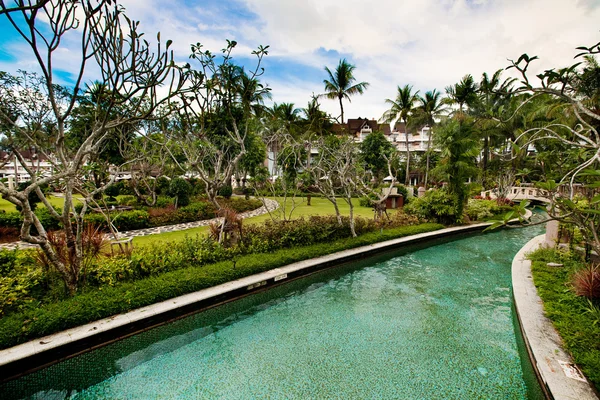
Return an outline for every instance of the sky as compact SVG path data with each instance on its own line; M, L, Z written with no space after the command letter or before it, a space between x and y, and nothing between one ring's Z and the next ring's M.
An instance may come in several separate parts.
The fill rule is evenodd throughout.
M472 74L478 81L484 71L490 74L509 65L508 59L516 59L524 53L541 57L533 66L532 73L551 68L572 65L578 46L600 43L600 0L263 0L121 0L128 16L140 22L141 29L151 39L160 31L162 40L172 39L176 60L187 63L192 43L201 43L208 49L217 52L224 47L226 39L238 41L233 57L237 63L251 67L255 59L250 53L260 45L269 45L269 54L263 62L265 71L260 80L272 88L273 102L292 102L298 107L305 107L312 95L324 93L325 65L333 70L341 58L345 58L354 65L357 82L368 82L370 86L363 96L353 96L350 103L344 102L345 118L365 117L379 119L386 109L385 99L395 97L399 85L410 84L422 94L428 90L436 89L443 92L444 88L457 82L466 74ZM5 17L0 17L0 71L35 70L35 60L23 41L19 39ZM64 40L56 64L58 81L68 85L73 75L72 66L79 55L77 43ZM320 102L323 109L336 117L340 113L338 101L322 98ZM98 77L98 69L90 67L85 78L92 80Z

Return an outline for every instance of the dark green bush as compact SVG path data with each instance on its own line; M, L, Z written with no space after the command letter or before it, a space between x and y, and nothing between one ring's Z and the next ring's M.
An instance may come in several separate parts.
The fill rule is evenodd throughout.
M231 186L230 185L226 185L219 188L218 195L228 199L232 196L233 192L233 190Z
M419 219L423 220L436 222L448 225L456 223L458 218L457 213L456 201L454 197L448 193L445 189L427 191L423 197L413 199L409 204L404 207L405 211L409 214L417 216Z
M178 207L184 206L188 205L190 201L190 197L192 193L192 187L189 182L182 178L176 178L171 180L168 194L176 199L176 203Z
M0 275L6 275L14 269L16 262L17 258L17 254L16 250L10 250L0 249Z
M115 213L111 213L112 223L119 231L125 231L146 228L150 226L149 221L149 215L147 211L141 210L132 210L130 211L124 211ZM109 231L107 222L104 216L99 213L88 213L84 218L86 222L98 227L102 230Z
M10 227L19 229L21 227L23 220L22 215L18 212L15 211L11 212L0 212L0 226L5 227Z
M111 200L116 201L116 197L120 194L121 187L118 183L114 183L106 188L104 192Z

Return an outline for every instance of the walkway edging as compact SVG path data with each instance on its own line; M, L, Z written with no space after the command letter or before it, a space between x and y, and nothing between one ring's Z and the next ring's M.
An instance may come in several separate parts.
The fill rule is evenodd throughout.
M516 312L530 358L531 363L535 368L544 390L549 397L554 399L577 400L597 400L598 398L590 383L567 377L559 361L573 363L572 358L564 348L562 340L552 323L545 315L542 301L534 284L531 269L532 262L526 258L527 254L545 245L545 234L536 237L523 246L514 258L512 264L512 284Z
M377 243L298 262L208 288L97 321L40 338L0 351L0 381L8 380L23 374L121 338L134 334L169 321L274 285L335 265L362 258L384 251L393 250L401 246L454 235L483 230L492 223L481 223L473 225L447 228Z

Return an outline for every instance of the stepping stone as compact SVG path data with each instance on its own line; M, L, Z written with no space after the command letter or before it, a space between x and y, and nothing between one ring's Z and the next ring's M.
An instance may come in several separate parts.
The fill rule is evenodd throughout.
M547 266L552 267L563 267L563 264L559 263L549 262L551 263L547 263Z

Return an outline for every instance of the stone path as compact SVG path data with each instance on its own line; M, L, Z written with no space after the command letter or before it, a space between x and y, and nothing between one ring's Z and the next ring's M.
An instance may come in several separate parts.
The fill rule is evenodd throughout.
M213 219L197 221L165 226L120 232L119 231L118 238L123 239L150 235L185 230L208 225L214 222L220 222L222 218L213 218ZM265 199L265 205L267 205L254 210L240 213L240 215L243 219L258 216L274 210L278 208L279 204L277 201L269 199ZM10 250L17 249L22 249L35 248L38 246L21 241L6 243L0 244L0 249L6 249Z

